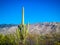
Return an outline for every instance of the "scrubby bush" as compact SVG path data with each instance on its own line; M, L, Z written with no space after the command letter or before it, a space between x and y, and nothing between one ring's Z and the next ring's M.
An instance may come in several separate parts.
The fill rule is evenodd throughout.
M19 32L14 33L16 34L9 34L3 35L5 34L0 34L0 45L19 45L19 40L20 42L19 38L20 39L18 34Z
M29 34L28 38L29 42L28 40L29 44L30 45L60 45L60 34L55 33L53 37L53 34L40 35L33 34Z

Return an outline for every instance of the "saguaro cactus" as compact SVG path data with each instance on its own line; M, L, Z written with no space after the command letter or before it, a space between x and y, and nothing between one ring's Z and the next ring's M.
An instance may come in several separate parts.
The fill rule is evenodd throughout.
M22 25L24 25L24 6L22 9Z
M29 26L29 24L27 29L27 27L24 23L24 6L22 9L22 21L21 25L18 26L20 27L18 27L20 31L20 40L25 44L26 39L27 37Z

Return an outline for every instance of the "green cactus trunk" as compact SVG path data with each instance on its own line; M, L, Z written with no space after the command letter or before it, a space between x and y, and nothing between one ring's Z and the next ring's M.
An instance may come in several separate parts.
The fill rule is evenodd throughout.
M20 39L22 43L23 41L23 44L25 44L28 32L29 27L28 29L24 23L24 8L23 6L22 13L22 24L18 27L20 31ZM28 26L29 26L29 25L28 24Z

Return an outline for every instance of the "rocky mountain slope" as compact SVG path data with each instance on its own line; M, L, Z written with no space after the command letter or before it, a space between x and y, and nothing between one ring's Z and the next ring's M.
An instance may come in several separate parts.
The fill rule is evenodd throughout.
M46 23L41 23L31 24L29 30L30 33L37 34L46 34L51 33L49 34L54 33L60 33L60 23L55 22L53 23L54 22L49 23L45 22Z
M44 22L46 23L40 23L30 24L29 29L29 33L34 34L42 34L55 33L60 33L60 23L56 22L52 22L50 23ZM18 27L18 25L14 25L10 24L6 25L8 24L1 24L0 27L0 33L5 33L3 34L10 33L16 32L16 31Z
M12 24L1 24L0 27L0 33L7 34L8 33L12 33L16 32L16 31L18 27L18 25Z

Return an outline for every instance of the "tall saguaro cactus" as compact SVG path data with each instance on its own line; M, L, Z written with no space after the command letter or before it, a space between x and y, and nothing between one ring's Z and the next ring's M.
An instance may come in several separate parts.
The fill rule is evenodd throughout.
M24 25L24 6L22 9L22 25Z
M24 6L22 9L22 21L21 25L18 26L20 27L18 27L20 31L20 39L25 45L26 37L27 39L28 29L30 28L26 28L28 27L24 24ZM29 27L29 25L27 26Z

